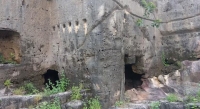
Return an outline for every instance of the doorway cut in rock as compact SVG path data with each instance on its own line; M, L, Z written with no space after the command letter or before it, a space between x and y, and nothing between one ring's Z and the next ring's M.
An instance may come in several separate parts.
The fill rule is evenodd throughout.
M4 30L0 30L0 64L17 64L17 63L19 64L21 60L20 45L20 34L17 32L12 30L6 29L2 29Z
M52 89L52 87L50 83L49 82L53 83L51 84L55 86L56 86L56 84L57 82L55 81L59 81L59 77L58 74L59 72L55 70L48 69L46 73L44 74L43 75L45 82L44 80L44 85L46 85L50 86L50 89Z
M133 88L135 88L135 89L140 87L142 84L143 83L141 79L143 78L141 77L145 74L138 74L134 72L133 72L132 68L133 64L125 64L125 91L129 90Z

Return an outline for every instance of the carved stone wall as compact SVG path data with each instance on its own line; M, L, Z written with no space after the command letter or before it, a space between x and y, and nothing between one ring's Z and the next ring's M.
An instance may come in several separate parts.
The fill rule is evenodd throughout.
M101 102L104 104L104 108L107 108L118 100L124 97L125 80L124 67L125 63L124 58L126 53L129 63L136 64L138 73L145 73L149 76L154 75L160 71L162 67L159 54L161 38L155 35L160 35L156 29L150 27L144 28L139 28L135 23L138 18L134 14L141 16L143 15L144 10L137 1L121 0L102 0L98 1L90 0L83 1L79 0L76 1L72 0L68 1L59 0L55 1L51 1L52 7L50 16L51 20L52 36L51 44L54 54L54 59L57 63L61 71L63 69L73 83L83 82L84 86L92 89L93 94L100 97ZM146 21L145 24L150 25L151 22Z
M49 47L50 43L49 42L51 29L49 25L50 20L49 15L50 5L48 1L44 0L40 1L34 0L14 0L16 1L8 0L10 1L5 0L1 0L0 5L0 30L10 30L15 32L19 34L18 39L18 40L12 42L14 43L18 43L18 45L13 45L15 47L20 48L18 49L20 52L20 56L15 56L20 58L20 63L16 64L9 65L1 64L0 67L0 73L1 77L0 80L0 86L1 90L4 86L3 84L5 80L10 79L16 86L21 84L25 81L30 81L36 83L39 88L43 83L42 74L46 72L47 69L56 63L51 61L51 54L53 55L50 48ZM3 44L7 47L13 44L11 43L7 45L5 45L4 43L0 43ZM11 54L8 54L6 57ZM1 47L2 49L2 45L0 45ZM6 51L6 49L3 50Z
M60 72L64 71L71 82L76 84L83 83L86 88L91 88L94 95L99 96L104 108L107 108L118 100L124 97L125 80L124 67L125 64L133 64L134 73L142 74L146 77L156 76L162 74L169 73L176 68L179 61L190 59L199 59L199 35L198 31L199 27L198 18L199 8L198 4L200 4L198 0L189 1L187 0L151 0L157 4L157 9L150 19L159 18L162 20L159 30L150 26L153 21L145 20L144 24L148 26L142 28L135 25L136 20L143 16L144 10L138 0L52 0L17 0L13 1L9 0L2 0L0 3L0 29L6 28L18 32L20 36L19 46L21 54L21 62L17 65L0 65L0 89L4 88L3 83L6 79L11 79L16 86L27 80L36 83L38 87L42 87L44 80L42 76L49 68ZM169 62L171 70L165 68L163 60Z

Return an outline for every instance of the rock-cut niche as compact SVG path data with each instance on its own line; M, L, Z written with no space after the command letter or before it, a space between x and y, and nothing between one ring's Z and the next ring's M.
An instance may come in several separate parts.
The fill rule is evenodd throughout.
M136 89L140 87L142 84L143 83L141 79L142 79L143 74L138 74L135 72L133 72L132 68L133 64L125 64L125 89L126 91L131 89L134 88Z
M133 68L137 68L137 60L139 60L138 57L134 58L132 57L128 57L128 55L125 55L125 70L124 68L125 76L125 91L129 90L133 88L137 89L138 87L139 89L142 84L143 83L142 78L144 74L140 74L139 72L136 72L137 70L134 71Z
M20 45L20 34L18 32L10 30L0 30L0 64L19 64L21 60Z

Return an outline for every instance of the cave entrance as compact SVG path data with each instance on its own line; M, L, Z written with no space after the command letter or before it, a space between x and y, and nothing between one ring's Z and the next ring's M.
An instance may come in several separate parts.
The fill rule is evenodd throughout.
M17 64L17 63L19 64L21 60L20 57L21 59L20 50L20 34L18 32L11 30L7 29L9 30L2 29L4 30L0 30L0 64Z
M143 74L137 74L135 71L134 73L132 67L135 65L131 64L125 64L125 91L129 90L133 88L137 89L138 87L139 89L142 84L143 83L141 79L142 79Z
M58 74L59 72L55 70L48 69L46 73L44 75L43 73L44 81L44 85L49 85L50 87L50 89L52 89L52 85L56 86L57 81L56 83L57 80L58 82L59 78ZM49 81L52 83L51 85L49 82Z

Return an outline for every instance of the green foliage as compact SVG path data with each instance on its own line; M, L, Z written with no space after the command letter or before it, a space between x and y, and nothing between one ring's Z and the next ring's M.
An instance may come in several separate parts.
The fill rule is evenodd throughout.
M196 96L190 96L192 95L188 96L188 102L195 103L200 102L200 91L198 91Z
M136 25L140 27L142 27L144 24L142 19L138 19L136 22Z
M178 98L176 94L169 94L166 99L170 102L177 102L178 100Z
M182 67L182 65L180 61L176 61L176 65L180 68Z
M4 59L5 60L2 54L0 54L0 63L4 63Z
M59 90L61 92L65 92L67 88L67 86L68 86L70 81L68 80L70 79L67 79L64 73L61 73L61 78L58 82L57 80L57 86L56 86Z
M187 103L193 103L193 105L186 107L189 109L198 109L200 108L196 105L195 104L200 102L200 88L195 96L193 95L189 95L187 98Z
M21 87L14 90L13 93L13 94L18 95L31 94L35 94L39 93L39 89L38 91L35 86L31 83L25 83L27 84L23 84L25 85Z
M14 96L15 95L24 95L25 93L25 88L24 87L21 87L16 89L13 91Z
M152 2L148 2L145 0L141 0L141 4L145 9L144 17L145 15L145 17L149 17L150 13L154 13L152 12L154 11L156 7L154 3Z
M81 84L78 86L73 86L71 90L72 90L71 99L72 100L79 100L83 97L82 96L80 92L83 88L83 85Z
M37 88L31 83L26 83L24 86L24 88L26 92L26 94L35 94L39 93L39 89L38 91Z
M151 109L160 109L160 102L156 101L158 102L155 101L150 104Z
M58 81L55 82L57 83L56 86L49 80L49 84L46 84L46 88L44 90L44 94L48 96L54 94L62 92L65 92L67 88L68 84L69 86L69 81L65 76L63 72L61 75L61 79ZM50 88L51 86L52 88L53 89Z
M153 24L152 22L152 27L157 27L158 28L160 24L161 20L157 19L159 20L154 20Z
M4 82L4 87L5 85L8 89L12 84L11 81L12 80L8 79Z
M170 65L166 62L166 58L164 52L162 54L162 62L164 66L168 66Z
M0 63L3 64L10 64L8 63L12 64L16 64L15 60L13 59L15 59L15 55L12 53L10 53L10 58L12 59L6 60L3 55L3 54L0 53Z
M120 107L126 103L123 101L116 101L115 105L116 107Z
M53 102L43 102L39 104L36 108L37 109L61 109L60 102L60 101L57 97L56 100L55 98Z
M146 18L147 18L151 15L149 14L152 14L156 8L155 4L152 2L148 2L145 0L141 0L141 6L143 6L145 10L144 15L142 15ZM157 19L156 20L155 19L151 25L153 27L157 27L158 28L161 22L161 20ZM136 22L137 25L141 27L144 26L143 23L143 19L138 19Z
M96 97L94 98L92 98L88 100L87 104L84 104L84 108L82 109L101 109L101 105L98 98Z

